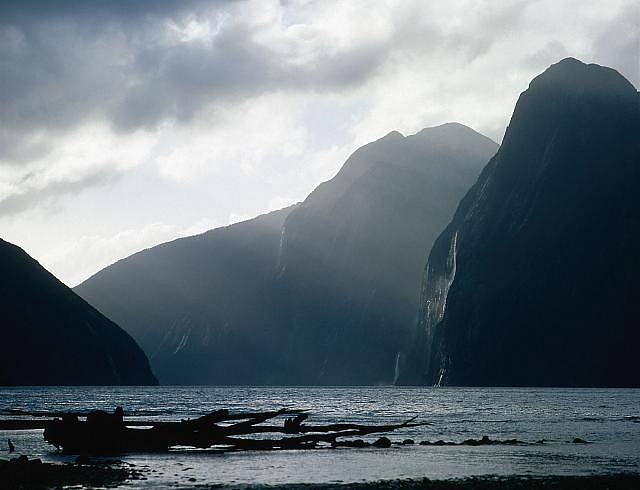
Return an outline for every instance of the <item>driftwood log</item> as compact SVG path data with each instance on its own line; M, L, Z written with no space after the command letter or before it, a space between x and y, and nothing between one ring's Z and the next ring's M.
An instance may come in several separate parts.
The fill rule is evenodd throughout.
M195 419L176 422L141 421L124 422L123 411L119 407L114 414L98 411L86 413L57 413L58 419L44 421L44 439L67 454L116 454L130 452L165 452L173 448L185 447L198 448L213 448L225 451L252 450L312 449L324 446L362 447L345 439L390 432L398 429L428 425L423 422L415 422L415 417L400 424L370 425L343 423L323 425L306 425L308 415L305 410L288 409L260 412L231 413L224 408Z

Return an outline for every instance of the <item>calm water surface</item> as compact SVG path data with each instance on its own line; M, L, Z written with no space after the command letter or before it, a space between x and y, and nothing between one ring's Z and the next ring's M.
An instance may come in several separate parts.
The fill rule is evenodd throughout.
M640 390L602 389L401 388L395 387L355 388L277 387L61 387L57 388L0 388L0 409L59 410L113 409L120 404L132 418L167 420L196 417L221 407L236 410L262 410L286 407L306 408L311 410L310 424L342 421L377 424L403 421L414 416L433 425L399 431L390 436L393 442L405 439L458 442L487 435L493 439L517 439L532 443L544 439L543 445L466 447L400 446L387 449L325 449L310 451L250 452L220 454L204 451L177 451L163 455L130 454L120 459L143 471L147 479L127 484L127 489L176 485L192 486L200 484L270 484L314 482L348 482L403 478L427 478L438 479L479 475L576 475L640 471ZM5 444L7 437L13 440L19 453L59 462L73 459L59 454L42 440L42 431L0 432L0 457L8 457ZM590 444L572 444L575 437L587 440Z

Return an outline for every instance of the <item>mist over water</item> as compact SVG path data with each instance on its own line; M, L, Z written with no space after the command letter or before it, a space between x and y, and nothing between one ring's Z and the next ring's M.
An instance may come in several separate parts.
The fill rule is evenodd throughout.
M228 408L233 411L293 407L310 409L309 424L344 421L377 424L402 421L414 416L433 425L399 431L388 436L393 442L412 437L417 445L395 446L389 449L324 449L308 451L247 452L222 454L211 451L173 451L165 455L132 454L120 459L144 471L147 479L128 484L127 489L175 483L268 484L314 482L348 482L403 478L428 478L437 479L478 475L579 475L640 471L640 390L608 389L455 388L343 387L90 387L0 388L0 418L16 418L15 409L41 411L76 411L101 408L112 411L117 405L123 406L128 419L173 420L196 417L218 408ZM56 453L54 448L43 441L41 431L0 432L0 440L12 439L19 454L60 462L74 459ZM530 444L545 439L544 444L509 446L418 446L417 442L442 440L458 442L485 435L500 440L515 438ZM585 439L589 444L572 444L575 437Z

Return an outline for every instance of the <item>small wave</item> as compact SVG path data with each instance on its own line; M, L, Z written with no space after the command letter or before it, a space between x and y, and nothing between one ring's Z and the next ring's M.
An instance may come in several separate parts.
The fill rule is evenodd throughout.
M466 424L471 423L475 424L482 423L498 423L503 424L514 423L518 421L512 419L496 420L487 420L480 418L477 419L457 419L447 420L447 424Z
M125 410L125 415L130 416L147 416L168 415L176 414L176 410L160 409L141 409L137 410Z
M0 415L29 415L31 412L26 411L21 409L17 409L8 408L4 409L0 409Z
M36 410L29 410L17 408L5 408L0 410L0 416L22 416L41 417L56 416L63 412L52 411Z
M65 414L72 414L83 417L93 410L101 409L103 408L99 407L81 410L28 410L20 408L0 408L0 416L20 416L43 417L59 417ZM125 411L125 416L132 417L170 415L177 413L173 410L161 409L134 409Z

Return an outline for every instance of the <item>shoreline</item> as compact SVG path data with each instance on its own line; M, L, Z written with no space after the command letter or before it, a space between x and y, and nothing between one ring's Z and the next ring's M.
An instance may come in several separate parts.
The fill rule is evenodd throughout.
M580 476L559 476L537 477L523 475L503 476L494 476L490 475L473 477L438 480L432 480L428 479L386 480L372 482L338 483L292 484L278 485L258 485L220 486L216 488L226 488L256 490L291 490L295 489L308 490L548 490L552 489L583 490L632 490L640 488L640 473L617 473L615 474ZM190 490L209 488L205 485L189 487Z
M556 489L579 490L628 490L640 488L640 471L609 474L565 476L548 476L544 477L523 475L502 476L490 475L434 480L428 478L416 479L402 479L344 483L342 482L273 484L225 484L214 481L185 484L178 484L174 487L189 490L212 488L222 488L254 490L291 490L295 489L308 490L543 490ZM137 480L145 480L144 471L130 469L120 461L110 461L95 463L80 460L75 463L48 463L23 456L11 459L0 459L0 480L6 489L42 489L72 485L80 488L129 487Z

